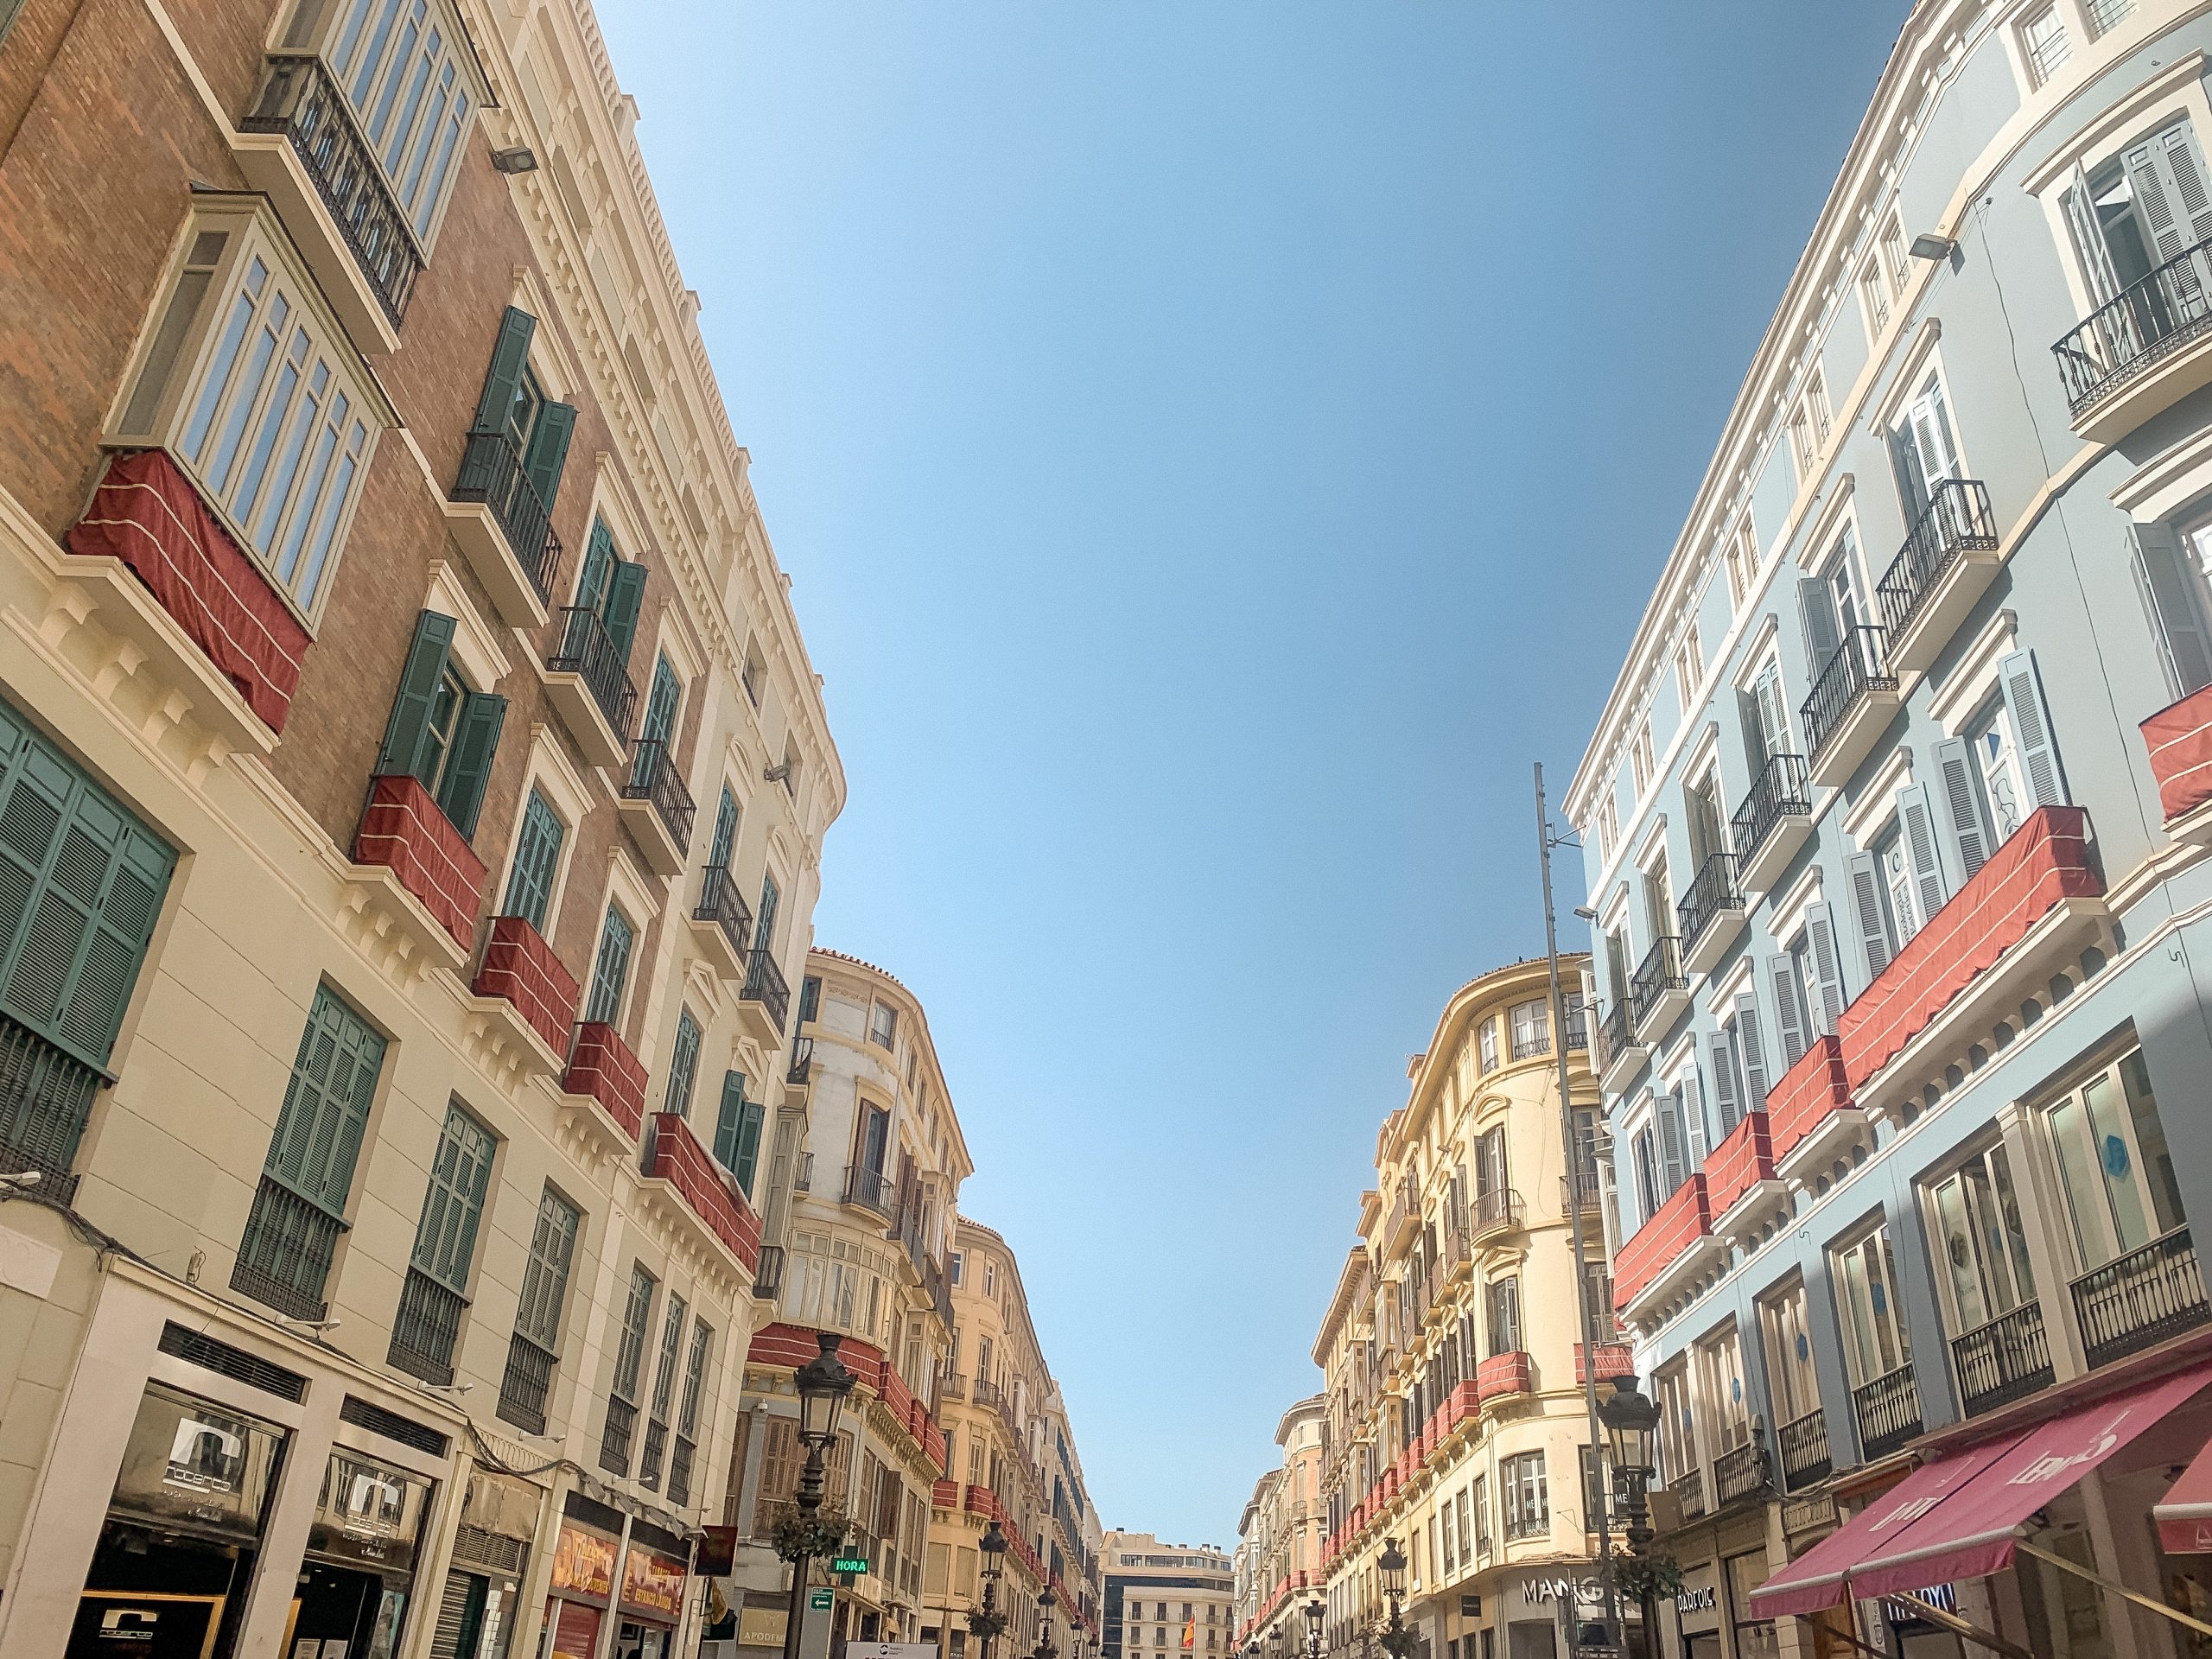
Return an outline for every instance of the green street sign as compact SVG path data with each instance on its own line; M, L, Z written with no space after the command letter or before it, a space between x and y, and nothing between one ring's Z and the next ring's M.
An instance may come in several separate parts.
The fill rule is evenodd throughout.
M870 1563L868 1558L852 1555L835 1557L830 1563L830 1568L833 1573L856 1576L867 1573L869 1570Z
M835 1601L835 1591L830 1587L810 1589L809 1598L809 1610L815 1611L834 1611Z

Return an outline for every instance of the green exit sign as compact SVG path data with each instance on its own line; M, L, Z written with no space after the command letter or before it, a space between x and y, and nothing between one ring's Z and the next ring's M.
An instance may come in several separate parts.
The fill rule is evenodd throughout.
M830 1564L833 1573L856 1576L865 1574L869 1571L870 1564L868 1558L853 1555L843 1555L833 1559Z

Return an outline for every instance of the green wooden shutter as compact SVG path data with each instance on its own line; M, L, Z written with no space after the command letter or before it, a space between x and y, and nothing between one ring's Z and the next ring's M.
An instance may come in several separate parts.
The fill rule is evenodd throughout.
M765 1109L763 1102L747 1101L742 1104L737 1134L734 1161L728 1166L739 1186L748 1200L752 1198L757 1171Z
M378 775L410 774L422 778L429 769L430 717L457 626L454 619L427 609L421 613L403 668L376 768Z
M565 825L539 791L533 790L527 803L502 914L521 917L534 929L543 933L561 849L565 836Z
M0 702L0 1009L85 1063L105 1071L175 866L175 854L4 704Z
M549 515L552 511L558 492L576 416L574 406L550 402L543 407L531 438L528 454L523 458L524 474Z
M780 893L772 874L764 874L763 885L753 936L756 949L772 950L772 936Z
M604 621L609 639L620 659L626 664L632 643L646 576L645 567L640 563L618 561L613 567L608 582Z
M336 1217L343 1217L386 1042L327 987L319 986L302 1037L264 1171L283 1186Z
M672 1053L663 1110L687 1118L693 1090L702 1034L696 1020L687 1008L680 1011Z
M529 314L510 307L504 312L472 430L497 433L503 430L519 388L537 321Z
M721 790L709 857L709 866L728 869L739 817L739 810L732 792L726 785Z
M678 679L665 656L657 658L645 716L639 735L641 739L669 743L672 737L680 692Z
M549 1185L543 1191L530 1248L516 1319L516 1332L547 1351L557 1353L566 1289L582 1215Z
M610 905L606 913L585 1019L589 1022L613 1023L619 1014L633 938L632 930L620 911Z
M610 570L616 562L611 533L603 519L594 517L573 603L578 607L603 613Z
M411 1260L414 1267L457 1294L465 1294L478 1230L481 1220L496 1141L493 1135L458 1106L450 1103L432 1165Z
M746 1077L740 1071L727 1071L718 1109L712 1148L715 1160L734 1172L739 1134L745 1102Z
M637 1399L645 1346L650 1327L652 1306L658 1281L640 1264L634 1264L618 1347L612 1391L625 1401L634 1402Z
M508 701L495 694L471 693L462 710L451 757L441 790L439 804L463 839L473 839Z

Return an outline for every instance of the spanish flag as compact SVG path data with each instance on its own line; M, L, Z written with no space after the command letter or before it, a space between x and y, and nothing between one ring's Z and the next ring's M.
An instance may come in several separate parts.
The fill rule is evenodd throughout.
M1183 1650L1191 1651L1195 1649L1196 1623L1194 1617L1187 1621L1183 1633L1180 1646Z

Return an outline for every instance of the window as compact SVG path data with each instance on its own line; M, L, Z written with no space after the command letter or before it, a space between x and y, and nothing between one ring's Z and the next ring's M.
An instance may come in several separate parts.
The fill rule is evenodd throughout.
M894 1046L898 1010L879 1000L871 1003L868 1033L869 1041L888 1051Z
M1878 335L1888 321L1891 300L1890 289L1881 269L1878 255L1869 257L1860 274L1858 285L1866 311L1869 336Z
M1631 766L1636 796L1640 799L1649 785L1656 766L1651 728L1648 715L1634 733L1631 748Z
M774 951L773 934L780 896L779 889L772 874L764 873L760 906L757 912L753 933L753 942L755 951Z
M1504 1491L1506 1514L1505 1530L1509 1541L1541 1536L1548 1534L1550 1522L1543 1452L1538 1451L1501 1459L1498 1470Z
M1481 1020L1478 1032L1478 1062L1480 1072L1485 1076L1497 1070L1499 1064L1498 1038L1495 1019L1486 1016Z
M1824 444L1829 433L1832 419L1823 372L1817 365L1809 372L1801 407L1807 418L1816 445Z
M2084 8L2093 35L2100 38L2115 29L2135 11L2137 0L2085 0Z
M1882 972L1891 958L1945 904L1949 894L1939 860L1926 787L1916 785L1897 791L1896 817L1865 852L1851 855L1847 861L1870 978Z
M996 1265L995 1262L987 1260L984 1266L983 1294L986 1298L995 1297L997 1285Z
M658 655L656 659L644 717L637 739L628 786L632 791L648 791L656 786L664 774L672 775L674 762L672 747L681 699L681 683L665 655Z
M1511 1055L1515 1061L1549 1053L1548 1008L1545 1000L1533 1000L1511 1007L1509 1016L1511 1035Z
M702 1038L698 1025L688 1008L680 1010L671 1054L663 1110L687 1119L695 1084L697 1062Z
M732 1175L741 1191L750 1202L757 1173L760 1144L765 1113L764 1103L746 1099L746 1077L741 1071L728 1071L718 1110L714 1145L715 1157Z
M1714 1337L1699 1344L1695 1353L1697 1370L1696 1393L1702 1397L1709 1431L1707 1441L1716 1457L1745 1445L1750 1439L1749 1415L1736 1329L1732 1323Z
M748 698L757 709L760 703L765 671L765 663L757 636L747 639L741 674L741 684Z
M505 697L470 690L452 661L451 646L458 625L454 619L427 610L421 613L401 674L376 766L378 776L409 775L417 779L463 839L473 837L507 706Z
M640 1264L634 1264L616 1352L599 1459L601 1467L618 1476L628 1476L640 1377L658 1281Z
M595 515L579 575L572 609L565 625L562 657L582 666L582 671L595 680L603 674L609 683L609 696L602 699L602 707L618 726L627 715L632 683L620 671L628 665L646 578L645 565L620 558L612 531L603 518ZM541 400L526 375L518 405L531 406ZM611 700L615 694L621 699L618 708Z
M326 1316L324 1290L340 1235L386 1041L326 985L316 990L232 1276L232 1287L297 1319L319 1320Z
M1759 1317L1766 1360L1768 1383L1779 1426L1784 1428L1820 1411L1821 1403L1808 1336L1804 1287L1801 1280L1759 1306Z
M1924 1193L1951 1329L1956 1333L1974 1331L2035 1298L2035 1284L2007 1152L2000 1143L1973 1154L1964 1165L1926 1186Z
M1725 557L1733 605L1739 607L1750 596L1755 586L1760 561L1755 526L1748 515L1739 521L1729 536Z
M656 1367L650 1414L639 1474L640 1483L650 1487L658 1484L665 1452L667 1424L674 1395L675 1376L688 1309L684 1299L672 1292L668 1299L658 1362Z
M2038 87L2047 83L2063 67L2070 56L2071 43L2055 3L2030 12L2016 27L2021 52L2032 84Z
M619 1023L635 932L620 910L610 904L606 912L584 1018L586 1021L612 1025Z
M456 1103L451 1103L435 1151L417 1231L389 1350L388 1363L439 1386L449 1384L453 1376L452 1360L496 1146L493 1135Z
M2104 303L2212 235L2212 200L2206 196L2205 168L2187 116L2128 146L2118 156L2076 178L2062 200L2094 303ZM2164 305L2146 305L2132 317L2133 331L2142 338L2128 341L2129 354L2149 350L2189 319Z
M537 321L531 315L510 306L502 316L454 493L457 499L483 501L492 508L513 550L543 594L550 585L551 571L543 568L548 520L556 500L575 420L575 407L549 399L528 363Z
M1692 619L1687 625L1675 653L1675 668L1680 699L1686 717L1695 705L1697 692L1704 674L1701 645L1695 620Z
M1880 1227L1833 1253L1832 1279L1839 1292L1839 1310L1853 1384L1863 1386L1910 1363L1910 1345L1904 1321L1897 1316L1894 1255L1885 1227Z
M1910 274L1907 253L1907 244L1901 216L1893 207L1885 225L1882 235L1882 253L1892 296L1901 296Z
M950 1282L956 1287L964 1283L964 1252L955 1250L948 1254L948 1272Z
M1893 475L1908 524L1916 522L1928 512L1942 484L1963 476L1958 449L1940 377L1932 368L1917 392L1900 413L1888 436Z
M1687 1364L1679 1363L1655 1377L1656 1397L1662 1411L1658 1428L1661 1474L1668 1487L1678 1487L1701 1468Z
M1490 1342L1489 1354L1491 1357L1522 1351L1517 1276L1508 1276L1489 1281L1485 1291Z
M711 1357L714 1329L702 1319L694 1321L678 1408L676 1432L676 1449L671 1463L668 1491L671 1501L680 1507L689 1503L691 1471L695 1459L701 1402Z
M818 1020L822 985L819 976L807 976L803 978L798 1003L798 1022L802 1025Z
M2065 1202L2072 1253L2079 1269L2094 1269L2182 1226L2185 1217L2170 1154L2142 1053L2138 1049L2100 1070L2042 1112Z
M544 931L567 827L542 793L533 787L525 805L502 912L522 919L542 936Z
M327 317L314 284L289 267L283 238L249 208L196 214L185 237L186 250L111 439L119 444L164 448L182 465L274 584L304 614L314 614L336 559L379 432L392 422L340 328Z
M1599 805L1595 828L1601 859L1610 859L1619 838L1617 804L1610 791Z
M497 1413L501 1419L534 1433L544 1431L551 1374L560 1347L565 1294L582 1215L549 1185L543 1191L531 1242Z

